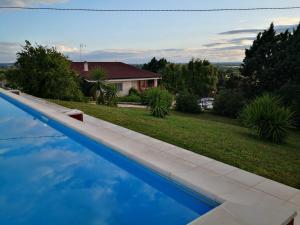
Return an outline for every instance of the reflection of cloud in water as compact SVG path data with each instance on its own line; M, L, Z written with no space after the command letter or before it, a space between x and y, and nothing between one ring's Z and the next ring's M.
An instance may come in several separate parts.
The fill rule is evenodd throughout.
M41 224L45 225L53 224L153 224L159 220L170 224L187 223L199 215L126 171L119 165L117 166L66 136L57 138L51 138L21 139L0 141L0 224ZM45 127L42 122L36 120L19 110L11 115L7 114L8 119L0 121L0 135L28 136L61 134L50 127ZM4 128L9 132L3 132ZM3 115L3 110L0 114Z
M6 138L15 137L44 136L57 135L61 133L49 127L45 127L43 123L39 120L30 115L6 101L0 97L0 103L1 107L0 116L0 139Z
M44 136L56 135L61 134L61 133L44 125L41 121L31 118L28 115L28 119L27 117L16 117L18 118L12 117L5 120L7 121L1 121L0 124L0 130L2 130L0 138L21 137Z

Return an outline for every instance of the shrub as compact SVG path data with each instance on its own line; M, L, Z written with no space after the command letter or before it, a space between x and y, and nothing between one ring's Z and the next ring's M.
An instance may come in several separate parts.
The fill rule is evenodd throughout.
M199 113L201 112L201 108L198 103L198 99L196 95L191 94L188 92L181 92L176 98L176 110L178 111L190 113Z
M162 89L156 88L149 88L147 89L141 93L141 100L143 105L148 105L148 107L152 98L153 100L153 96L160 90Z
M143 105L149 105L150 100L150 96L153 95L154 89L155 88L151 88L147 89L143 92L141 94L141 100Z
M133 88L130 88L129 92L129 96L140 96L140 94L138 90L132 87Z
M131 94L133 95L123 96L118 98L118 101L121 102L129 102L140 103L141 101L141 97L137 95Z
M253 130L257 133L259 137L263 139L270 140L277 143L282 142L288 133L288 129L291 128L291 124L292 114L290 110L280 105L280 99L274 96L266 94L264 96L258 97L249 104L245 106L241 113L240 117L244 125L249 128Z
M159 88L151 88L147 90L146 89L146 94L145 96L147 100L147 104L150 108L151 114L156 117L163 118L169 113L170 108L172 104L172 95L166 90L162 90Z
M216 97L214 101L214 105L213 110L216 114L229 117L236 118L244 106L246 102L246 101L242 94L236 91L230 90L222 90Z
M100 96L98 97L97 102L98 104L102 104L110 106L116 106L117 103L116 98L116 92L117 94L116 87L112 84L108 84L104 86L104 91L102 92L100 92Z

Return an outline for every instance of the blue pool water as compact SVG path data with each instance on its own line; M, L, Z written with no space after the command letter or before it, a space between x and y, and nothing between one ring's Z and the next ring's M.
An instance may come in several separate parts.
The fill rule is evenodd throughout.
M0 225L26 224L35 225L106 225L123 224L129 225L140 224L144 225L151 224L186 224L212 209L217 205L217 203L191 192L105 146L95 142L19 103L7 97L0 93Z

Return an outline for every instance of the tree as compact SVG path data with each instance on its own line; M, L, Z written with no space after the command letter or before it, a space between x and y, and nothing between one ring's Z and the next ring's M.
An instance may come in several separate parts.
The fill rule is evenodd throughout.
M218 71L216 67L215 67L206 60L192 59L187 65L175 64L171 64L173 63L167 65L162 72L162 84L169 90L174 93L178 93L183 91L187 91L199 97L204 97L208 96L212 94L216 91L218 79Z
M185 89L186 89L185 86L186 67L182 65L178 64L170 63L165 66L165 67L162 71L162 83L164 87L173 93L177 93Z
M300 23L290 36L287 43L286 52L288 53L284 62L286 65L284 68L285 75L286 73L291 83L296 83L300 85Z
M0 70L0 82L5 80L6 79L5 72Z
M187 72L188 74L186 82L187 87L190 92L195 94L199 96L200 97L206 97L216 92L217 85L218 79L218 69L208 62L210 61L197 59L193 59L188 63L187 68Z
M155 58L152 58L150 62L143 65L142 69L150 71L156 73L158 73L165 68L165 67L168 63L166 59L164 58L162 58L158 60L154 57Z
M105 81L107 76L105 71L101 68L97 68L93 70L92 69L91 75L95 82L93 82L90 91L93 97L97 102L97 104L101 104L111 106L115 106L116 104L116 92L117 94L116 88L114 84L109 84Z
M272 23L269 29L263 32L258 34L257 38L253 43L253 44L245 53L246 55L242 65L241 72L243 76L245 76L252 95L253 96L266 92L275 92L286 83L293 81L299 82L300 66L300 25L291 33L287 30L283 33L277 34Z
M106 84L105 83L106 73L103 69L99 68L97 68L91 71L91 73L92 77L95 82L93 82L91 89L91 93L95 101L96 99L98 103L104 103L104 92Z
M32 46L30 42L28 40L21 51L17 53L17 61L15 64L15 69L10 70L7 74L8 81L16 84L22 90L27 93L34 95L38 97L69 100L71 99L76 100L81 100L82 96L76 76L70 69L70 62L62 53L57 52L55 48L50 48L40 45Z

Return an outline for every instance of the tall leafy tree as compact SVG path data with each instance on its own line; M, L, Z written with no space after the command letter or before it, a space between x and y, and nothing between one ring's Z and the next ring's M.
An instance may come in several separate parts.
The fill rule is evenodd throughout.
M186 80L187 70L186 66L178 64L171 63L167 65L166 65L164 69L162 71L162 83L167 89L173 93L177 93L181 91L186 89L185 84Z
M300 22L297 27L290 36L290 37L287 44L286 51L288 53L286 58L284 61L286 65L284 69L285 69L285 73L288 74L289 77L292 83L296 83L300 85Z
M300 38L300 30L299 26L292 34L288 30L277 35L273 24L271 24L269 29L263 32L258 34L257 38L249 49L247 49L245 53L246 55L242 65L241 71L242 75L246 77L249 86L253 96L266 92L274 92L276 91L285 84L292 81L298 80L300 69L300 46L299 42Z
M28 40L21 51L17 53L17 61L15 64L15 68L7 73L8 80L18 85L18 87L27 93L40 97L58 99L69 99L80 100L82 96L76 76L70 69L70 62L62 53L57 52L55 48L50 48L40 45L33 46Z
M188 63L187 67L187 71L188 75L186 78L187 89L191 92L199 96L200 97L206 97L212 94L216 91L218 79L218 71L216 67L212 65L209 61L205 60L195 59L193 59Z
M216 67L215 67L206 60L192 59L187 65L181 64L168 64L162 72L162 83L166 88L174 93L178 93L183 91L187 91L200 97L205 97L211 94L216 91L218 79L218 71Z
M142 69L144 69L155 73L159 73L160 72L164 69L168 62L165 58L162 58L158 60L154 57L155 58L152 58L150 62L143 65Z
M261 32L257 35L257 39L253 43L253 44L250 48L246 50L245 54L245 58L243 62L241 71L244 76L248 78L249 85L251 86L254 94L261 93L263 90L270 89L273 85L267 82L270 80L269 72L270 74L270 65L272 65L271 61L275 50L275 46L277 41L276 32L272 23L270 28L261 33Z

